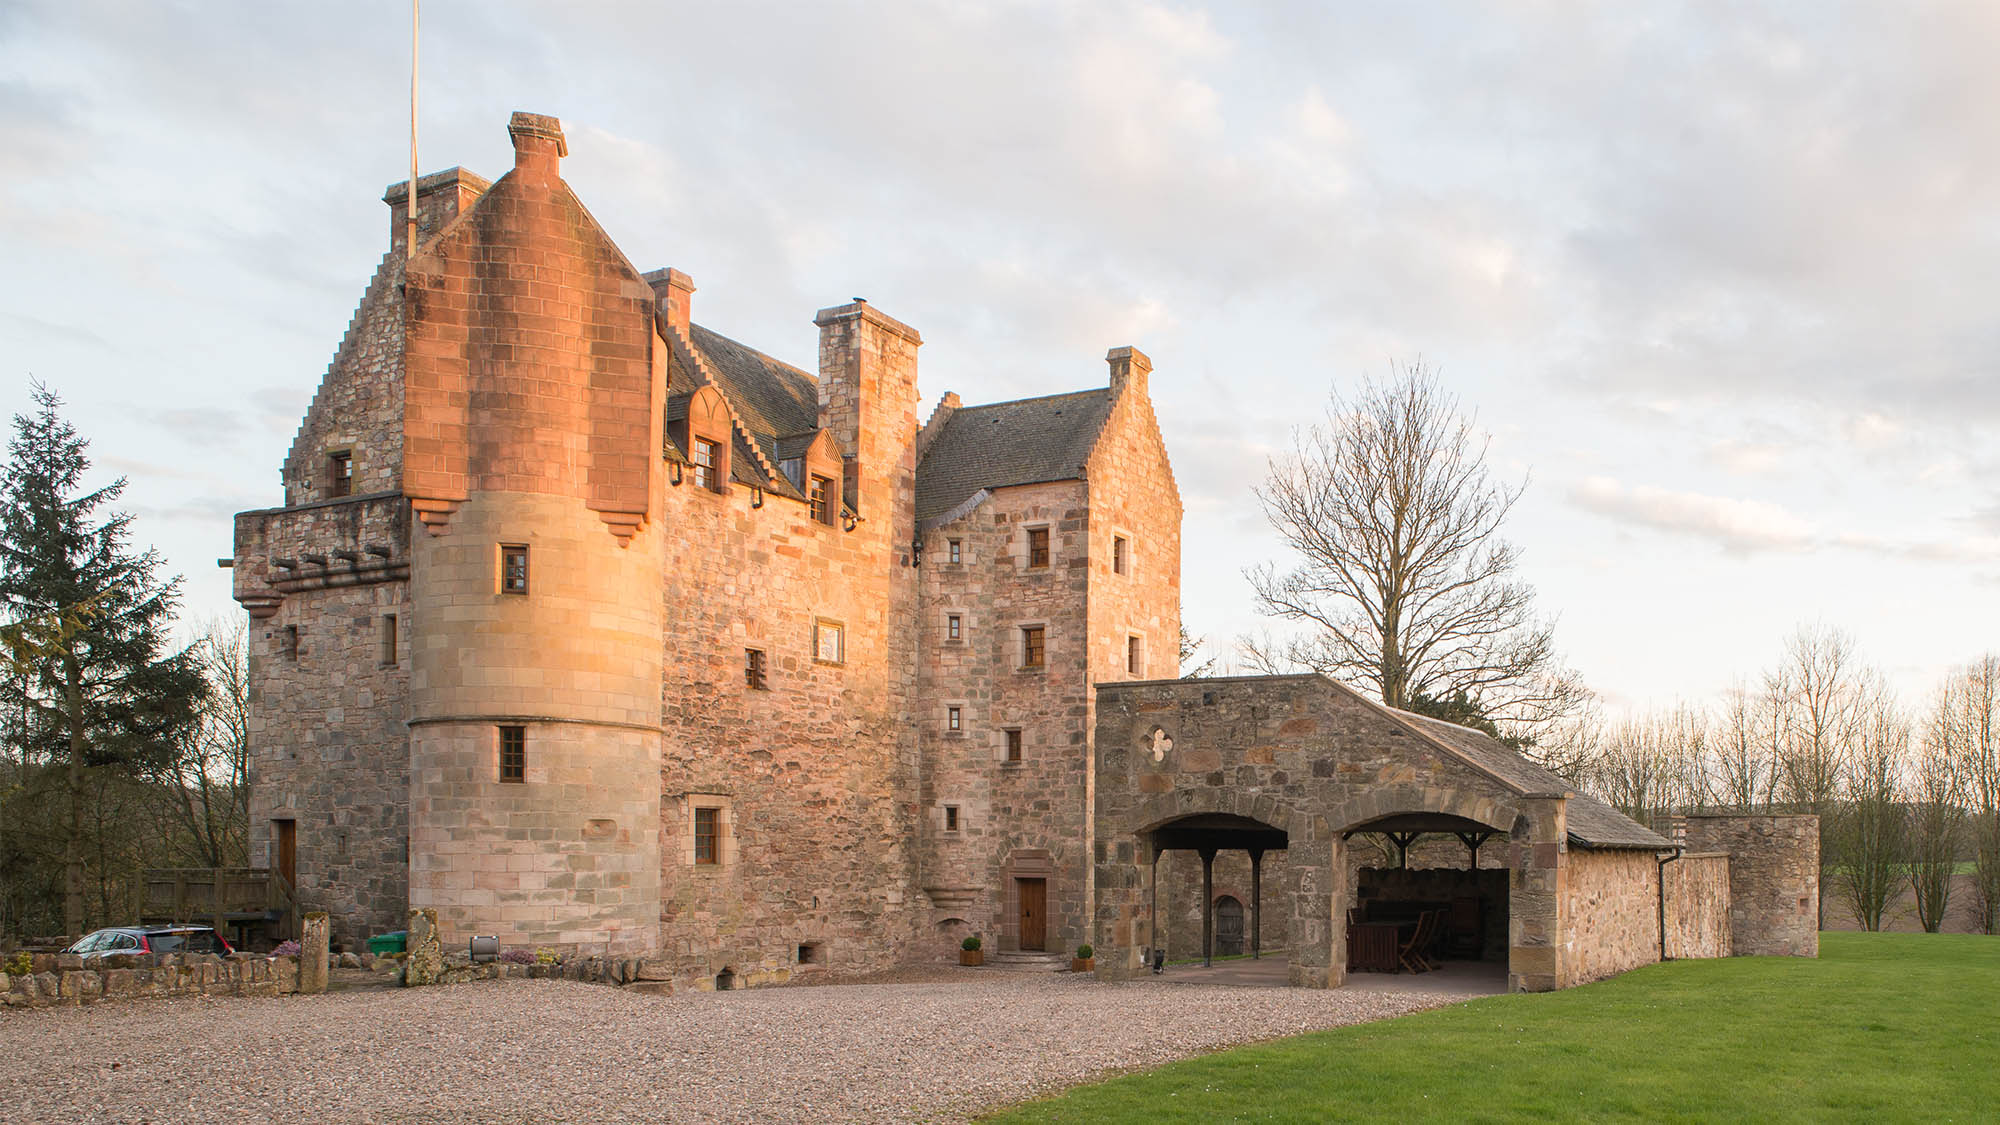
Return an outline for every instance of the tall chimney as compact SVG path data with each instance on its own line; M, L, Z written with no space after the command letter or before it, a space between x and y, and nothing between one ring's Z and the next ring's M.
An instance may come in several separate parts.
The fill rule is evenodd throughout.
M1128 387L1135 388L1141 396L1148 395L1148 376L1152 368L1152 363L1149 357L1135 347L1123 346L1111 349L1106 356L1110 369L1110 387L1113 399L1120 397Z
M559 159L567 156L567 148L560 122L556 117L515 111L510 119L509 132L516 154L514 174L517 180L552 185L559 179Z
M667 268L647 272L641 276L652 288L660 318L684 335L688 334L691 321L691 297L696 290L690 276L677 269Z

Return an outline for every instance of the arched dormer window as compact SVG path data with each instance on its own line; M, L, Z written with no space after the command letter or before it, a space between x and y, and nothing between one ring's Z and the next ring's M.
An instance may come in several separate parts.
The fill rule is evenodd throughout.
M838 522L842 507L842 457L837 444L829 432L821 430L803 452L800 489L806 497L811 518L830 527Z
M689 401L687 418L688 430L687 454L690 465L690 475L697 486L719 493L727 492L731 472L730 459L733 443L733 429L730 412L720 392L710 385L697 390Z

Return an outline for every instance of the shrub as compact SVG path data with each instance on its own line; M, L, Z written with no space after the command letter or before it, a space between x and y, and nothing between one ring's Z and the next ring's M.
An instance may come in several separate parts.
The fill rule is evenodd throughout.
M24 950L16 953L6 960L3 971L11 975L26 975L30 973L32 966L32 955Z
M1085 943L1078 947L1075 955L1077 960L1088 960L1093 958L1094 950L1092 945Z
M537 948L534 955L535 963L541 965L559 965L563 963L561 955L556 951L547 947Z
M286 940L273 948L271 956L286 956L295 957L300 956L302 947L299 942L292 940Z
M499 960L506 963L523 965L537 963L535 954L525 949L513 948L505 951L501 954Z
M966 951L978 951L981 947L981 939L976 935L972 935L964 938L961 944L961 948Z

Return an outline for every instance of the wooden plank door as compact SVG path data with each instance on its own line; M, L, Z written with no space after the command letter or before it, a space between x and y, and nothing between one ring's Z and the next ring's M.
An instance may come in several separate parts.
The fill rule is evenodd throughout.
M1019 947L1023 950L1040 951L1046 948L1046 880L1039 878L1017 880L1020 909L1020 934Z
M278 871L294 890L297 884L296 868L297 862L296 821L288 820L272 820L277 857L276 862Z

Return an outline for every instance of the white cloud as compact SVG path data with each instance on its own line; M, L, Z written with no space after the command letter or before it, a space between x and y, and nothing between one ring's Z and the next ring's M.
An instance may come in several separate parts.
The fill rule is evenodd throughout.
M1642 485L1629 487L1610 477L1592 476L1581 480L1570 492L1571 501L1579 507L1619 522L1711 541L1730 553L1743 554L1764 550L1797 551L1811 548L1816 534L1813 524L1777 505L1763 501L1711 496Z

